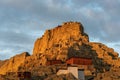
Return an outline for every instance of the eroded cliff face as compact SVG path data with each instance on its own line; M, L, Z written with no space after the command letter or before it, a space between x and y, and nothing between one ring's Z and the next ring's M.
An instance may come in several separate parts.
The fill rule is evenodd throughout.
M0 67L0 74L6 74L6 72L16 72L21 64L24 63L25 60L27 56L31 56L26 52L19 54L13 57L12 57L3 63Z
M0 67L4 65L4 63L5 63L9 60L0 60Z
M56 28L49 30L46 31L44 35L40 38L37 39L34 45L33 55L39 54L43 54L48 56L48 58L53 59L58 59L65 60L69 57L71 57L67 55L69 55L68 49L73 48L71 47L75 46L77 51L78 47L78 45L87 44L89 42L89 38L87 34L84 31L84 29L81 23L75 22L66 22L68 23L64 23L61 25L56 27Z
M101 43L91 42L89 42L89 46L91 46L92 52L91 52L93 56L92 57L94 66L98 71L99 72L103 72L111 70L110 69L110 68L115 67L119 67L120 65L120 58L118 57L118 53L113 50L115 49L110 48L105 45Z

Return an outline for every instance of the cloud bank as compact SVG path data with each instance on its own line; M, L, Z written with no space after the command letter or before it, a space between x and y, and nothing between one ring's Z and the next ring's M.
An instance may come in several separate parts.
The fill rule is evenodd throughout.
M45 0L47 1L41 0L1 0L0 3L0 59L5 59L10 57L16 54L26 51L32 53L32 49L34 44L34 41L43 34L46 29L49 29L54 27L62 23L62 22L71 21L76 21L80 22L84 25L85 29L85 30L89 35L91 41L99 41L103 43L108 45L108 46L113 48L118 52L120 53L120 36L119 38L120 30L120 15L119 17L120 11L120 0L111 0L113 1L105 0L98 0L100 1L94 0Z

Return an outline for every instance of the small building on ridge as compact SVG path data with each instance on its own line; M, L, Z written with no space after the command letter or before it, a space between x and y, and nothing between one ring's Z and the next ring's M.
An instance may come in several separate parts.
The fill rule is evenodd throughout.
M92 59L91 58L87 58L77 57L72 57L67 60L66 61L67 64L71 65L75 64L80 65L92 65Z

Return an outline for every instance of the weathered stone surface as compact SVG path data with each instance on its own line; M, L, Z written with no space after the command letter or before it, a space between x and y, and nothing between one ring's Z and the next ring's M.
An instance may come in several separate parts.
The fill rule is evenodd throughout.
M94 80L120 80L120 73L119 75L120 71L120 68L111 67L113 68L109 69L111 70L103 73L98 73Z
M90 42L89 44L92 48L92 50L96 53L91 53L93 54L93 58L92 56L94 65L100 72L102 72L110 70L111 66L114 66L119 67L120 65L120 61L118 57L118 53L116 51L115 53L113 49L108 47L105 45L101 43Z
M73 47L74 47L76 51L77 50L79 49L79 45L81 45L85 43L87 44L89 41L88 35L85 32L84 34L84 29L81 23L75 22L67 22L53 29L49 30L46 31L44 35L40 38L36 40L35 45L34 43L33 55L39 54L43 54L49 56L48 58L51 59L56 59L65 60L70 56L66 56L70 53L67 52L70 50L67 50ZM74 51L73 54L74 56Z
M4 63L8 61L9 60L0 60L0 67L4 65Z
M63 74L58 76L59 75L54 75L47 77L49 78L43 79L46 80L79 80L77 79L70 73L66 74L67 75Z
M6 74L6 72L15 72L19 69L18 68L21 64L22 62L23 64L27 56L28 56L30 55L26 52L25 52L21 54L19 54L13 57L8 60L3 64L2 65L0 68L0 74Z

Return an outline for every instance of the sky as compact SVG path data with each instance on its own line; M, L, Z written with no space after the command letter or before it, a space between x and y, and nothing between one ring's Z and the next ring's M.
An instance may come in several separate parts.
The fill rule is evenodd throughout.
M31 55L35 40L43 35L45 30L48 29L54 28L56 26L68 21L74 21L81 22L85 28L85 32L89 35L90 41L100 42L103 43L112 48L117 52L120 53L120 8L120 0L0 0L0 60L6 59L23 52L29 52Z

